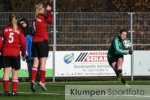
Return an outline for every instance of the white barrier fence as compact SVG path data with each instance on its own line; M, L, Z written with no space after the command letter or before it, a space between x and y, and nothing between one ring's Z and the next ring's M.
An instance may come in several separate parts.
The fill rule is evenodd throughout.
M113 70L109 65L107 59L107 51L60 51L56 52L56 61L55 76L58 77L81 76L115 76L115 74ZM123 74L127 76L130 76L131 74L131 57L130 55L126 55L124 60L123 69Z
M55 56L55 66L56 64L55 71L55 77L72 77L89 76L115 76L115 74L111 67L109 65L107 61L107 51L56 51ZM134 51L134 58L133 75L136 76L150 76L150 62L149 64L150 56L150 51ZM123 70L123 74L126 76L131 76L131 56L129 55L125 55L124 57ZM47 60L46 68L47 72L46 76L48 77L52 77L53 74L52 74L54 70L53 69L53 52L49 51L49 56ZM22 61L21 62L21 69L19 72L19 77L28 77L27 66L26 62ZM3 70L0 70L0 76L1 78L3 74Z
M134 51L134 68L133 72L134 70L133 75L136 76L150 76L150 51Z

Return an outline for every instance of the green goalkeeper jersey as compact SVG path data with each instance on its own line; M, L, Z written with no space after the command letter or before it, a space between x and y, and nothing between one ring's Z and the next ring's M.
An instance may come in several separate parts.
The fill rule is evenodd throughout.
M107 58L110 59L114 56L118 54L120 54L124 55L128 54L128 51L124 50L124 46L122 41L120 41L118 36L115 36L115 38L113 40L110 48L107 55Z

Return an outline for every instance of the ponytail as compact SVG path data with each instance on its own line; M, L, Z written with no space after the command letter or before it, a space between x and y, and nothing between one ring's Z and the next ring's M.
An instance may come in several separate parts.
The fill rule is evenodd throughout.
M17 30L18 27L17 22L16 23L13 19L15 18L16 20L16 15L13 14L9 16L9 22L11 26L12 24L13 30L13 31Z

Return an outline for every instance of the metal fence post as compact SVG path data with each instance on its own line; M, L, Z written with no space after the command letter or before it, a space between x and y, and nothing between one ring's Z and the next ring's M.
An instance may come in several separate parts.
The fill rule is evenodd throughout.
M132 49L131 47L132 51L134 50L133 46L134 48L133 41L133 31L134 33L133 28L133 16L134 12L130 12L130 31L131 35L130 33L131 37ZM135 80L134 79L134 51L133 54L131 56L131 81Z
M55 59L56 45L56 0L53 0L53 82L55 82Z

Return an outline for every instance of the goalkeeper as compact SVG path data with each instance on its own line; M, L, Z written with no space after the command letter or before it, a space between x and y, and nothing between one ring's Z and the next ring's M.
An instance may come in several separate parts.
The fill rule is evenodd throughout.
M111 45L107 55L107 58L110 65L113 69L115 72L118 79L118 81L120 81L125 85L127 84L122 74L122 68L124 56L122 55L132 54L132 50L125 50L123 42L126 38L127 36L127 31L125 30L121 30L119 34L116 36L114 38Z

